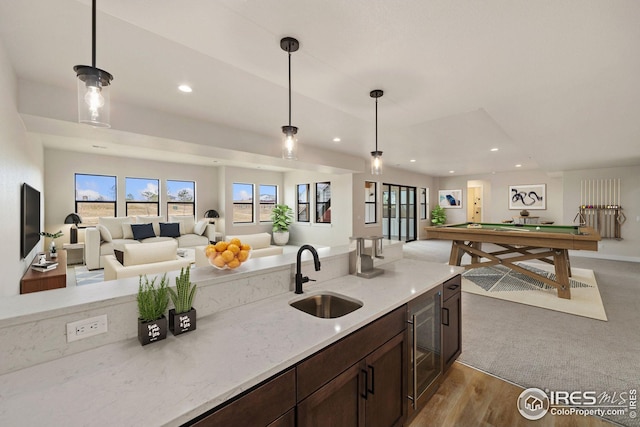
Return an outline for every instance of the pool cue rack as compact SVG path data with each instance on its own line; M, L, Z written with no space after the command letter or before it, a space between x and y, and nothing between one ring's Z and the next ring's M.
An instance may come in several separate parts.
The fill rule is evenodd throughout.
M606 238L622 240L621 229L626 219L622 209L620 198L620 179L601 179L599 180L585 180L581 181L581 203L578 212L574 218L574 223L578 219L580 225L594 228L599 233L602 238Z

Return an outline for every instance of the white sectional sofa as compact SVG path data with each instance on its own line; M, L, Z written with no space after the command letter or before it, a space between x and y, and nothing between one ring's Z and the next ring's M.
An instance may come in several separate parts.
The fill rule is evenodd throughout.
M251 245L251 258L258 258L273 255L279 255L283 253L283 247L279 246L271 245L271 234L264 232L266 233L261 233L242 235L227 235L225 239L227 242L234 238L240 239L242 243L245 243ZM206 244L205 246L195 247L196 257L196 267L208 266L209 262L204 252Z
M122 262L114 255L106 255L104 258L104 281L115 280L130 277L136 277L142 275L156 275L183 268L189 268L190 261L177 255L178 243L174 240L172 241L164 241L143 245L133 243L123 244L121 248L122 258Z
M207 218L196 222L193 216L170 216L166 222L163 217L153 216L138 216L136 217L100 217L98 225L94 228L87 228L85 236L85 251L86 265L89 270L99 269L105 267L105 257L114 254L114 249L126 244L144 244L165 241L176 241L179 248L191 248L204 245L216 240L215 224L209 223Z

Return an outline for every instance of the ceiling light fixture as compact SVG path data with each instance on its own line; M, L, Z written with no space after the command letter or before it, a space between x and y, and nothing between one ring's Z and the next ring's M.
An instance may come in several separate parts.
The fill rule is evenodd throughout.
M519 168L523 165L519 164L516 164L515 167L517 168Z
M370 93L370 97L375 98L375 151L371 151L371 175L382 175L382 156L383 152L378 150L378 98L382 97L384 92L378 89L379 90L372 90Z
M297 39L290 37L286 37L280 40L280 44L281 48L288 53L289 97L289 121L288 125L282 126L282 131L284 135L283 139L282 158L293 160L297 159L297 139L296 135L299 128L291 125L291 53L296 52L299 48L299 43Z
M492 152L496 152L500 150L497 148L491 148L490 151Z
M106 71L96 68L96 0L92 1L92 66L78 65L74 66L74 71L76 72L78 80L78 122L85 123L97 127L110 127L110 109L109 92L108 88L114 77Z
M416 159L410 159L411 164L412 163L415 163L416 161Z
M178 86L178 90L184 93L190 93L193 91L191 87L189 85L183 84Z
M334 139L333 137L333 142L341 142L341 138L337 137L335 137Z

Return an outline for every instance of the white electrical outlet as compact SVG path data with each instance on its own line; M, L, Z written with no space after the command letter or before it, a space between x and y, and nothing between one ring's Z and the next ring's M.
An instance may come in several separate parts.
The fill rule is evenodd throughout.
M73 322L67 323L67 342L71 342L75 341L99 334L107 332L107 314Z

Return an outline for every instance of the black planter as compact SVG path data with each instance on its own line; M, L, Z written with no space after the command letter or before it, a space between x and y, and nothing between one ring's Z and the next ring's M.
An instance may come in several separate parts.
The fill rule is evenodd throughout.
M154 321L144 322L139 319L138 326L138 339L142 346L158 341L165 339L167 335L167 319L163 314L161 318Z
M196 311L193 307L191 310L184 313L176 314L174 309L169 310L169 328L174 335L177 335L197 329L196 328Z

